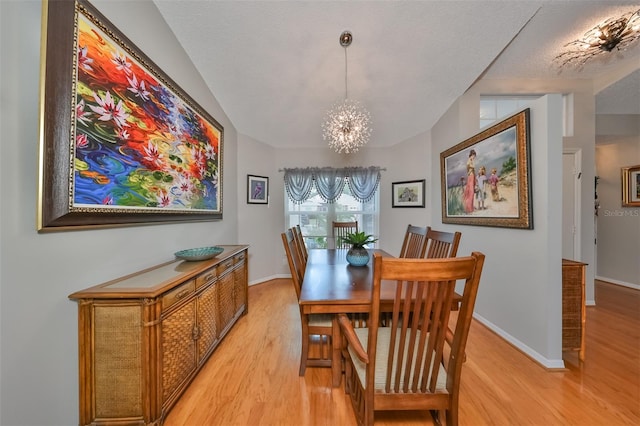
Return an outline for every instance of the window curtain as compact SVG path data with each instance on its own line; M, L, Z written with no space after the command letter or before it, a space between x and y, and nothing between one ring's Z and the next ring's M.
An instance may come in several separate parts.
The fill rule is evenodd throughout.
M301 204L309 197L313 187L313 171L310 169L285 169L284 175L285 189L290 199L296 204Z
M381 168L372 166L364 168L360 167L344 168L302 168L284 169L284 176L285 188L290 199L296 204L300 204L308 199L314 186L321 197L328 203L333 203L341 196L345 185L348 184L354 198L360 202L367 202L372 198L379 185Z
M350 189L354 197L361 202L368 202L373 196L378 187L381 176L379 167L370 167L366 168L356 168L348 169L348 175L349 179L347 181Z
M341 195L343 191L345 183L345 174L341 169L327 168L323 168L315 171L314 176L315 185L319 195L322 197L325 202L334 203Z

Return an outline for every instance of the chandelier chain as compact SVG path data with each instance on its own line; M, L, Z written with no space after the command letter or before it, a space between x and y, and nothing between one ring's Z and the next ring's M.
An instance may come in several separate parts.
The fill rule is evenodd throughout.
M345 63L345 99L348 99L348 67L347 50L347 46L344 47Z

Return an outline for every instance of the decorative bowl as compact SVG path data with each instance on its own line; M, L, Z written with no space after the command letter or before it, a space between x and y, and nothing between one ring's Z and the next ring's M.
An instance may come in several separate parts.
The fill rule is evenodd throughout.
M199 261L213 258L215 257L224 251L224 248L216 246L211 247L205 247L188 249L179 251L174 253L177 258L187 261Z

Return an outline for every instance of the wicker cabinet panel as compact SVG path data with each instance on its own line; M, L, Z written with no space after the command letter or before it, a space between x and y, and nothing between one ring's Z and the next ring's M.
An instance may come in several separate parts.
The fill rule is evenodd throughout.
M243 284L247 282L247 272L246 263L243 256L239 263L236 265L236 269L234 269L234 311L237 313L244 311L246 306L247 300L247 286Z
M235 313L234 294L234 274L230 271L218 279L219 299L219 308L218 312L220 325L221 329L221 333L225 333L227 328L232 321Z
M217 316L218 294L218 286L216 282L205 289L199 296L197 302L197 316L198 322L197 326L198 330L197 349L198 359L200 363L204 362L207 356L217 343L219 334L219 325Z
M563 259L562 266L562 347L563 351L574 350L579 351L579 356L580 360L584 360L585 350L585 326L586 320L585 297L585 272L586 264L570 260Z
M226 333L246 310L247 276L246 272L247 246L221 246L225 249L217 258L196 262L171 261L118 279L73 293L69 298L78 302L79 368L79 425L162 425L165 417ZM243 267L244 273L237 272L239 267ZM245 298L243 304L236 301Z
M162 370L163 406L167 403L174 394L196 369L196 352L194 335L196 316L196 299L192 300L169 314L162 321Z
M95 349L94 373L95 381L95 413L97 417L113 414L119 417L133 417L142 418L142 384L141 365L142 361L141 352L142 341L141 324L141 306L96 305L94 309Z

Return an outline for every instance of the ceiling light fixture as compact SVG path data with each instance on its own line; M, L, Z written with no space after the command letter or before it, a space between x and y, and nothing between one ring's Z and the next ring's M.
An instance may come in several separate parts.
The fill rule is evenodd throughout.
M558 55L554 60L560 67L573 66L581 70L587 61L597 56L605 54L614 50L624 50L627 48L640 37L640 9L634 12L629 12L624 14L618 18L610 18L597 25L593 28L586 32L582 38L568 43L563 47L571 49Z
M368 142L372 130L370 127L371 120L369 112L356 101L348 98L347 72L347 47L351 44L353 37L349 31L344 31L339 38L340 45L344 47L345 57L345 97L344 101L336 103L327 113L324 121L322 125L323 133L323 139L329 143L329 147L333 149L338 153L344 153L348 154L356 152Z

